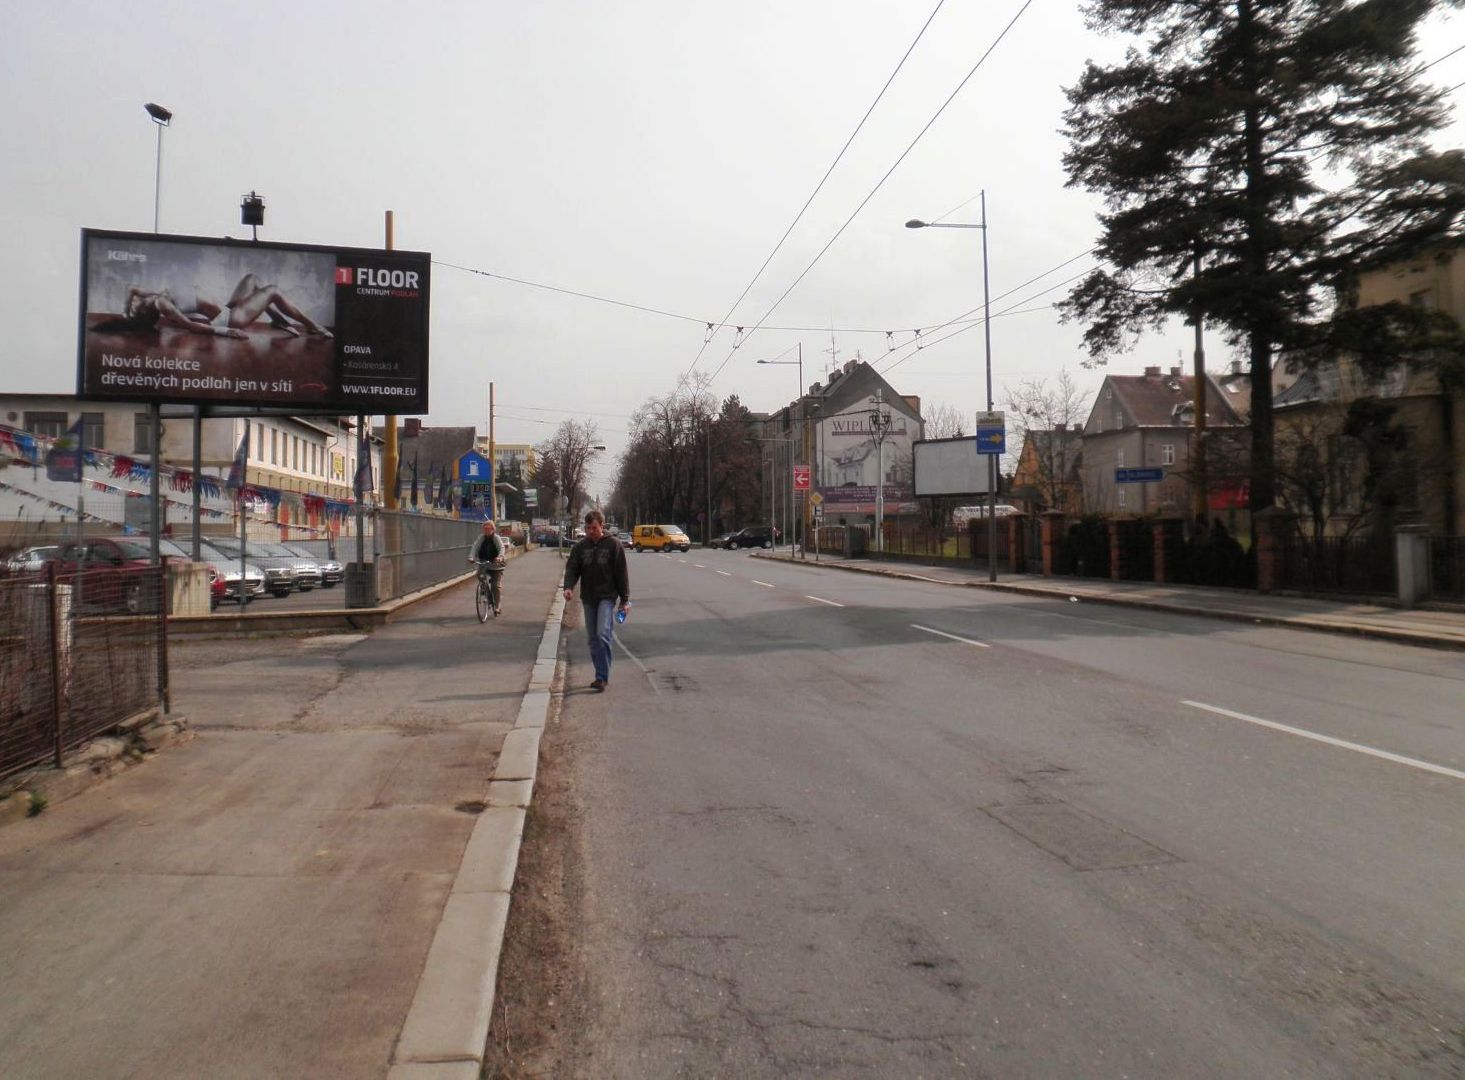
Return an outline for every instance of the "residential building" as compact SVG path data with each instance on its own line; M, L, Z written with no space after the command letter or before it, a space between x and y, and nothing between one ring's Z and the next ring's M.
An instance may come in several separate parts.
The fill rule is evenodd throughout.
M913 443L924 437L919 396L899 394L869 363L853 359L830 374L825 383L813 383L802 398L769 415L762 426L768 457L778 471L781 502L792 502L791 521L802 515L802 496L792 496L785 477L791 477L793 464L811 465L811 487L821 495L825 521L830 524L874 524L877 498L883 480L884 512L888 520L919 511L913 492ZM880 441L871 416L877 409L890 419ZM779 515L780 524L789 510Z
M1403 361L1381 378L1368 378L1353 357L1343 356L1297 372L1295 383L1275 396L1278 504L1296 513L1312 535L1346 535L1364 531L1388 534L1399 524L1417 524L1436 534L1465 535L1465 391L1444 386L1433 371ZM1393 302L1447 313L1465 324L1465 249L1454 247L1364 271L1359 275L1357 301L1359 307Z
M1029 430L1025 434L1011 481L1011 498L1029 513L1057 510L1070 514L1082 514L1084 510L1082 469L1083 453L1083 434L1081 429L1060 423L1047 430Z
M1141 376L1106 376L1083 429L1081 470L1085 511L1112 516L1160 514L1183 516L1189 515L1192 444L1195 415L1195 379L1176 366L1164 372L1159 366L1149 366ZM1239 410L1243 382L1233 379L1226 390L1209 373L1206 377L1207 460L1211 492L1227 486L1228 477L1244 475L1244 443L1239 437L1245 430L1245 417ZM1143 483L1118 483L1118 469L1161 468L1162 480Z

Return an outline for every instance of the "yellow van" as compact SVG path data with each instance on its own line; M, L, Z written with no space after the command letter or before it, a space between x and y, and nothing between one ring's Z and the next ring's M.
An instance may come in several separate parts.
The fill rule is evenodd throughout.
M686 552L690 550L690 541L686 534L678 527L673 525L638 525L633 528L632 539L633 549L638 552L643 550L660 551L676 549Z

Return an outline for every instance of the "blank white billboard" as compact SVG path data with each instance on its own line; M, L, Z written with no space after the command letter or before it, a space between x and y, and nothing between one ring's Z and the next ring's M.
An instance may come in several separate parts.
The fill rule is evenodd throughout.
M914 469L914 493L916 497L982 495L989 492L989 455L978 455L975 438L969 436L945 439L916 441L913 445Z

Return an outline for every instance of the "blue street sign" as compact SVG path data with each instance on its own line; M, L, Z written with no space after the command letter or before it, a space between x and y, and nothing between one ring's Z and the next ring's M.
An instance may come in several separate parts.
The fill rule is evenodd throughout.
M1115 483L1122 484L1158 482L1164 480L1164 470L1160 467L1138 467L1136 468L1119 468L1115 470Z
M976 446L978 454L997 455L1005 454L1005 414L999 410L992 412L979 412L976 416Z

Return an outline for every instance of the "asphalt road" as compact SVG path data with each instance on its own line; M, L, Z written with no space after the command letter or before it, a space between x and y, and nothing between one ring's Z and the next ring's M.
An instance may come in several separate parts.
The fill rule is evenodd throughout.
M630 556L635 609L622 631L609 693L568 695L563 723L579 747L591 1023L577 1072L614 1077L1225 1077L1462 1076L1465 1060L1465 663L1458 655L1329 636L871 577L754 559L745 553ZM577 631L569 674L572 688L593 677Z

